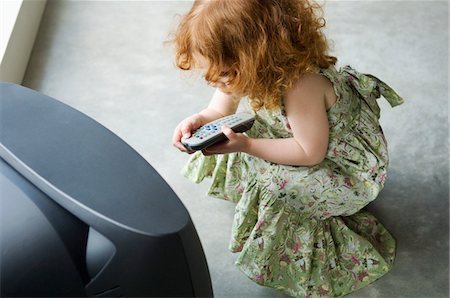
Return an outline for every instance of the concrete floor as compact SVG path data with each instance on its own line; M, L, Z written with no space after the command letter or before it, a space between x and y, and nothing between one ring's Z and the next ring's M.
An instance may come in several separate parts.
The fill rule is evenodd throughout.
M176 23L175 14L186 12L191 5L190 1L58 1L48 1L48 3L23 84L62 101L93 118L118 135L144 157L160 174L176 192L190 213L204 247L209 266L216 297L288 297L282 293L255 284L234 266L237 255L227 251L235 204L206 196L207 182L195 186L178 173L189 157L171 146L172 131L180 120L206 107L213 90L197 77L182 73L173 66L172 49L161 44ZM349 64L359 71L374 74L394 88L406 100L404 105L392 109L384 99L380 99L381 123L388 141L391 161L386 184L378 199L368 207L392 233L398 241L398 255L393 270L384 277L347 297L449 297L449 240L448 95L448 1L331 1L324 6L327 23L326 35L334 42L333 54L339 58L338 66Z

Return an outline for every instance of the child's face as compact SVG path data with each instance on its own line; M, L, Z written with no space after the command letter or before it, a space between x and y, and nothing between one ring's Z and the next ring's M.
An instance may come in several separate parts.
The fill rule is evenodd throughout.
M208 82L209 85L215 87L219 88L223 91L226 89L229 84L229 79L227 75L228 68L221 69L221 73L218 81L214 83L210 82ZM204 77L208 68L208 63L207 59L203 56L197 53L194 53L193 55L196 62L196 65L199 70L202 71L203 75Z

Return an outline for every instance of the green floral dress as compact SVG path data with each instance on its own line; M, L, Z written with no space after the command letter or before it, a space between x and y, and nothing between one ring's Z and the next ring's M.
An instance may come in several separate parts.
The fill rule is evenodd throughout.
M396 241L384 226L370 213L363 208L377 197L386 182L389 159L386 140L379 124L380 110L376 99L382 95L392 107L402 104L404 100L386 84L372 75L359 73L348 65L338 70L333 66L318 71L332 82L338 101L327 111L330 129L327 155L322 163L312 166L292 166L276 164L241 152L219 155L205 156L200 152L193 153L182 171L183 175L198 184L206 177L213 178L207 195L236 203L229 251L240 252L235 264L249 278L260 285L276 289L295 297L339 297L361 288L383 276L391 269L395 258ZM251 138L288 138L293 137L282 102L279 108L270 110L262 109L255 114L256 119L253 127L245 133Z

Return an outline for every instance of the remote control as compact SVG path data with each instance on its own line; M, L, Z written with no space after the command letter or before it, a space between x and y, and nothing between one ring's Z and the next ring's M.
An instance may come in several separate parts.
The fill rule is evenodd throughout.
M194 151L201 150L219 142L226 140L226 136L222 133L221 129L222 125L226 125L230 127L235 133L244 132L251 128L253 124L255 119L254 115L247 113L237 113L216 120L208 123L199 128L192 132L192 134L190 137L181 139L182 144L189 150Z

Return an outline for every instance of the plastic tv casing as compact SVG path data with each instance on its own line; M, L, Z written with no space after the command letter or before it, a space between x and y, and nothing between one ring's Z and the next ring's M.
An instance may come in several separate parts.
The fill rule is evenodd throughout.
M180 297L212 297L213 293L208 267L201 243L188 212L175 193L147 161L116 135L86 115L57 100L22 86L8 83L0 83L0 155L1 249L1 296L21 296Z

